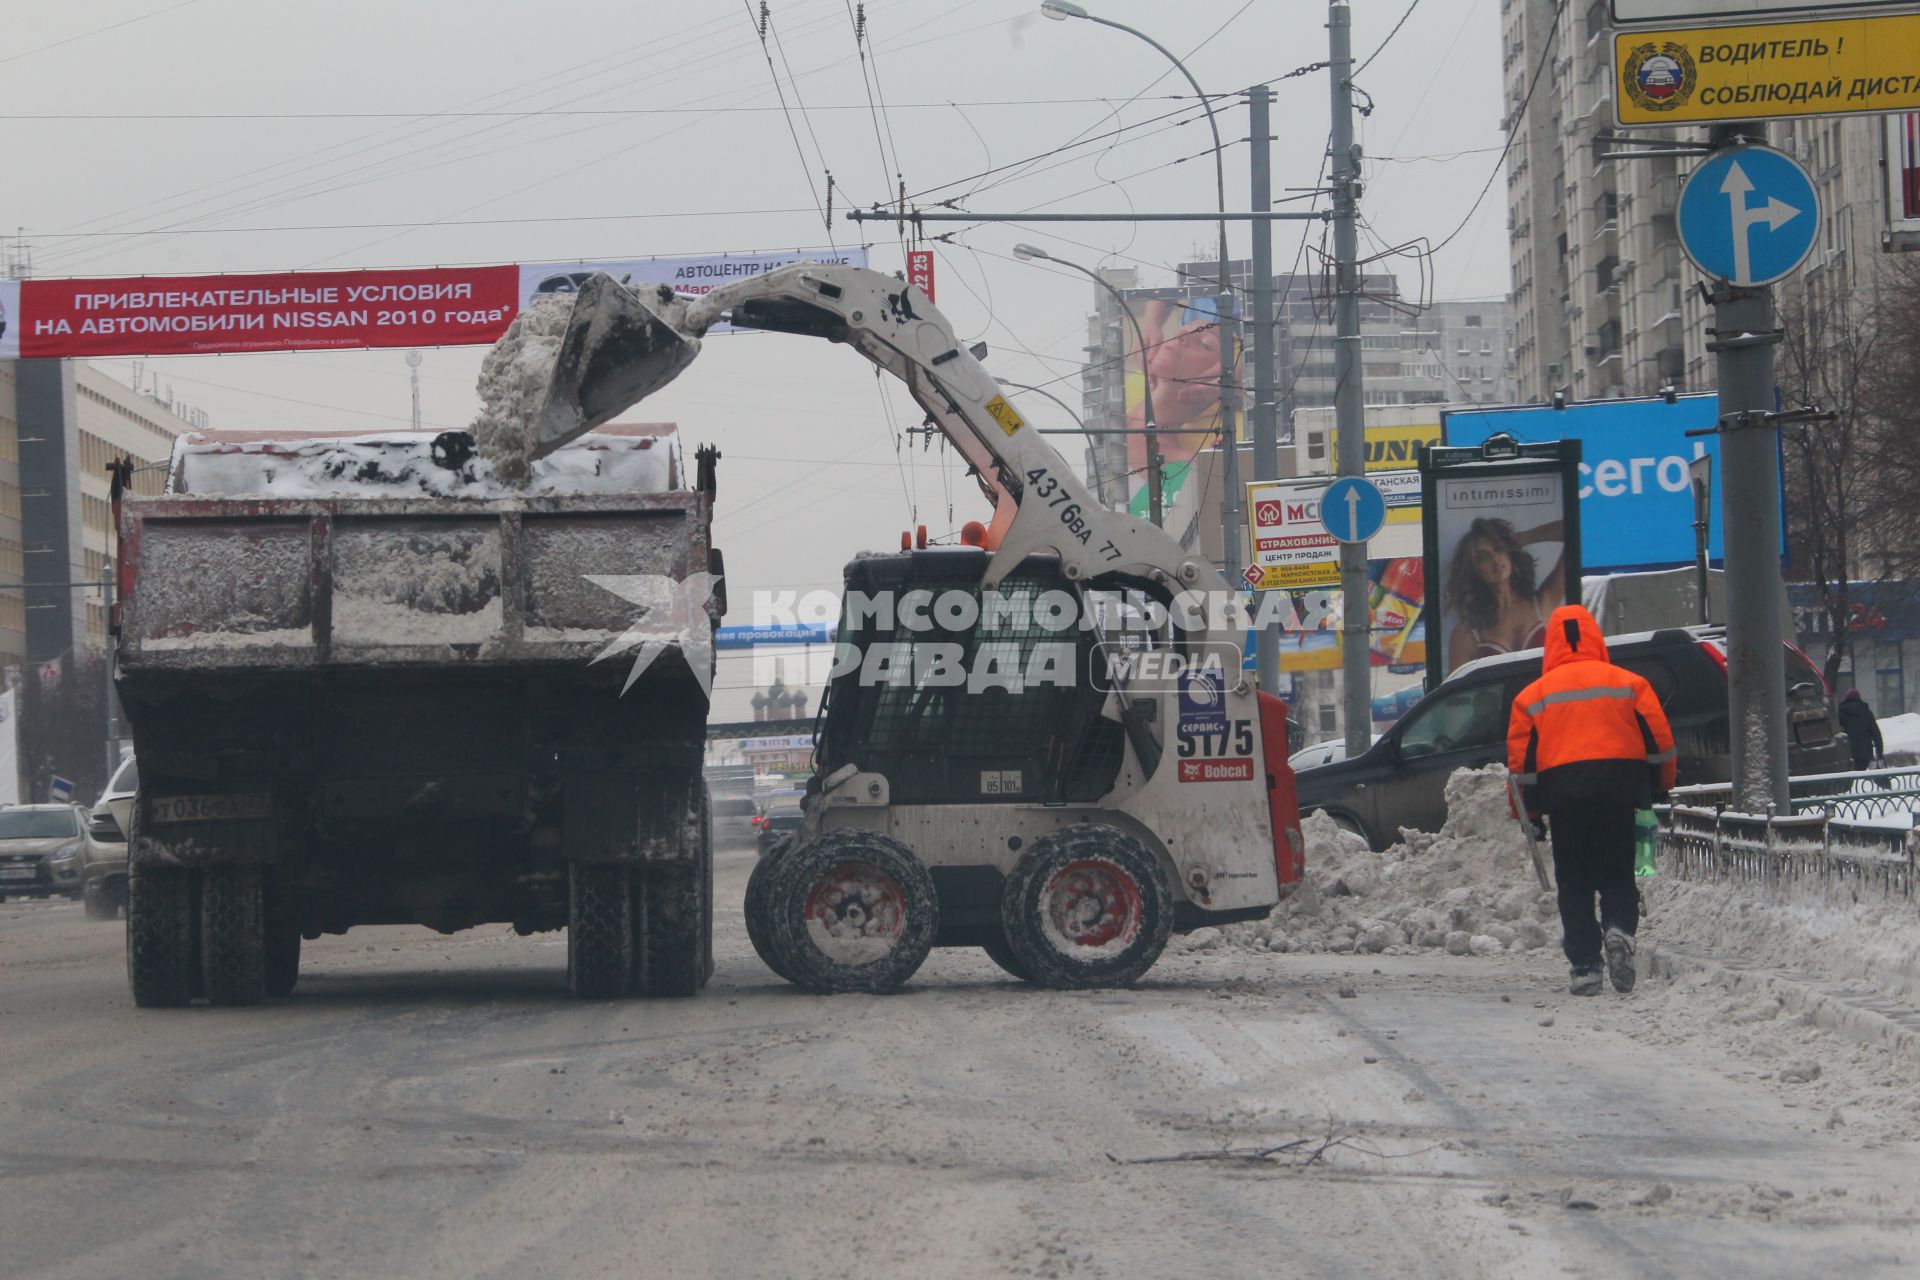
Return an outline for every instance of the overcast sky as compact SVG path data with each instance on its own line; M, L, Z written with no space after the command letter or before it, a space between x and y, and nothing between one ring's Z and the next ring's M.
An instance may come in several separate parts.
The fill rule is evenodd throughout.
M335 0L323 6L241 0L96 0L78 5L10 5L0 107L10 165L0 227L23 230L37 276L121 275L589 259L870 242L876 268L903 267L894 229L845 223L839 211L891 197L897 167L923 204L960 195L971 211L1212 209L1215 196L1205 121L1148 123L1181 107L1188 88L1149 45L1111 28L1039 18L1037 0L873 0L865 6L871 48L864 81L847 0L773 0L770 51L792 117L783 112L752 13L742 0L568 0L539 6L490 0ZM896 454L895 430L919 415L857 357L804 338L755 335L715 339L693 370L631 417L678 422L686 441L722 447L719 531L738 603L760 586L831 586L854 550L892 546L915 515L938 535L985 510L933 451ZM1363 210L1375 248L1454 232L1494 172L1501 141L1498 0L1425 0L1357 82L1375 104L1360 133L1369 161ZM1085 263L1140 266L1145 284L1172 283L1170 264L1213 242L1207 225L980 226L937 248L939 305L964 336L988 341L992 371L1076 399L1089 284L1009 256L1022 239ZM1184 58L1209 94L1273 82L1276 188L1314 185L1330 119L1326 73L1280 78L1326 56L1325 5L1314 0L1090 0L1089 9L1145 30ZM148 362L148 372L226 429L405 426L410 405L402 351L180 358ZM1504 186L1498 178L1471 221L1432 262L1431 291L1442 299L1505 294ZM437 429L471 421L479 348L425 352L423 419ZM1230 203L1248 200L1245 107L1220 104ZM1408 8L1408 0L1356 0L1354 46L1365 58ZM1280 269L1297 259L1302 233L1283 224L1274 233ZM836 179L834 225L822 226L822 158ZM1051 403L1027 396L1030 417L1068 426ZM1248 252L1245 224L1231 230L1234 255ZM1015 164L1080 139L1083 143L1029 166Z

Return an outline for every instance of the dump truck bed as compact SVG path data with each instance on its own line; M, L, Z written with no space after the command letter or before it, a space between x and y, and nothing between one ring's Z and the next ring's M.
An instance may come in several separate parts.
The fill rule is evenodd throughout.
M124 682L160 672L382 666L459 666L586 661L635 626L646 639L677 646L689 626L707 624L699 610L674 609L678 583L707 567L709 510L706 494L678 491L630 496L586 495L471 500L418 498L236 499L187 496L125 500L122 513L120 674Z

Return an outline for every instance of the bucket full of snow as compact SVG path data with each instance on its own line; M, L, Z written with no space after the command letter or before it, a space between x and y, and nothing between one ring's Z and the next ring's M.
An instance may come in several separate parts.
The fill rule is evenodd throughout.
M542 407L531 424L530 457L542 457L613 417L677 377L700 351L699 337L681 327L686 303L662 288L636 292L603 273L595 273L576 294L561 335Z

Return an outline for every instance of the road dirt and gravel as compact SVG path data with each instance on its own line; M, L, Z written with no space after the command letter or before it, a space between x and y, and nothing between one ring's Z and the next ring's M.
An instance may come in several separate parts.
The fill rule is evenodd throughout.
M1912 1057L1763 1008L1700 971L1645 979L1632 997L1570 1000L1557 951L1278 954L1222 945L1176 946L1135 990L1056 993L1021 988L975 951L938 950L906 993L889 997L803 995L765 972L749 950L738 907L751 851L718 856L717 975L695 1000L584 1002L566 997L564 938L487 928L445 938L416 928L368 928L312 943L292 997L253 1009L134 1010L125 988L120 931L60 902L0 904L0 1272L12 1277L403 1276L945 1277L1376 1276L1906 1276L1920 1265L1920 1105Z

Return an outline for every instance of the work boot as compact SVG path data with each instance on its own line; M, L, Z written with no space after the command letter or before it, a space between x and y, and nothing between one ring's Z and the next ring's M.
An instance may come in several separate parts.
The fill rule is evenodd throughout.
M1570 970L1569 994L1579 996L1594 996L1601 993L1603 984L1599 966L1577 967Z
M1636 946L1634 937L1617 926L1608 926L1604 938L1604 949L1608 976L1615 990L1623 994L1631 992L1636 980L1634 958Z

